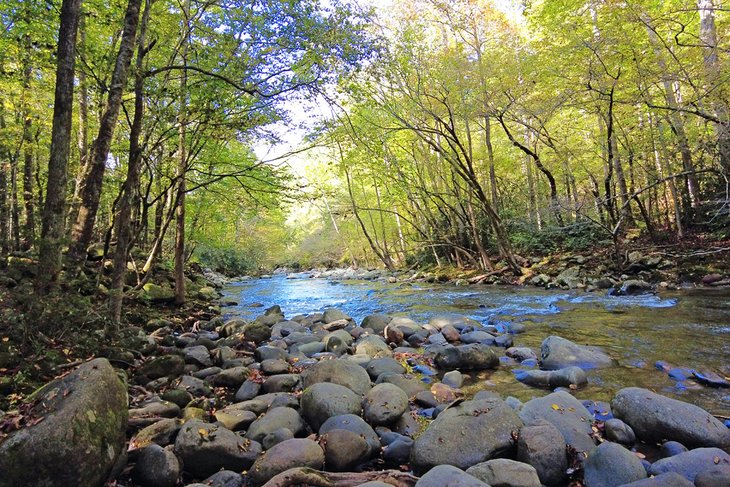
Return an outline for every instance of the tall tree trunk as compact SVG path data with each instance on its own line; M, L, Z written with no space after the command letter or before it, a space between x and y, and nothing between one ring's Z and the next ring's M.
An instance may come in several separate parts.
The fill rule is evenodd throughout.
M491 133L491 121L489 115L485 115L484 119L485 127L485 141L487 152L489 170L490 192L492 206L498 211L500 210L497 183L494 156Z
M700 16L700 25L699 36L702 46L705 71L707 92L715 92L719 90L718 96L713 96L712 108L720 122L714 123L716 134L720 166L726 177L730 177L730 109L728 105L728 97L730 93L726 85L728 83L722 81L721 65L718 54L718 45L714 11L717 7L712 0L696 0Z
M630 227L635 227L636 224L630 204L630 197L618 147L617 139L615 130L611 132L613 136L609 142L611 145L612 161L619 191L619 196L621 204L621 215L624 221L625 226Z
M14 154L11 160L10 177L11 220L10 222L11 226L10 230L12 250L20 250L20 208L18 194L18 173L19 151Z
M61 18L58 41L56 79L48 179L54 184L48 184L42 218L42 225L39 252L38 270L35 283L36 293L45 294L56 282L61 269L61 252L65 226L64 222L65 212L67 169L70 150L73 108L75 48L79 19L81 0L63 0L61 8Z
M10 154L7 146L3 143L0 147L0 253L5 254L9 251L9 234L8 230L9 216L8 194L7 190L9 171L10 166L8 162ZM5 111L5 104L4 99L0 99L0 131L4 132L6 130Z
M99 206L105 169L121 105L124 90L134 49L140 10L141 0L129 0L124 21L124 27L114 70L112 76L106 108L100 122L99 132L93 144L92 151L92 157L82 177L83 187L80 192L80 203L78 215L71 234L72 242L69 251L69 257L71 261L76 263L81 262L85 259L87 248L91 241L95 221Z
M31 79L33 72L31 59L32 47L32 42L29 34L25 34L25 47L23 63L23 117L24 121L23 134L23 148L24 156L23 179L23 195L25 215L22 249L27 250L33 245L35 238L35 216L33 187L34 165L34 157L33 148L34 144L33 129L33 120L29 104L29 99L31 95Z
M178 117L179 131L178 162L177 171L178 185L177 190L176 227L174 261L175 298L176 304L181 305L185 303L185 279L184 275L185 253L185 201L186 183L185 179L187 167L186 135L187 75L187 70L182 70L180 84L179 113ZM185 0L183 6L183 14L184 18L181 57L182 64L186 66L190 37L190 0Z
M82 69L77 73L78 83L78 100L79 104L78 115L78 137L79 165L76 172L77 176L72 199L69 206L69 213L67 219L67 231L70 236L73 225L76 221L80 205L81 191L83 187L83 175L89 160L89 146L88 141L89 127L88 116L89 92L87 79L85 71ZM78 49L82 56L86 48L86 28L85 16L82 11L79 23L79 36Z
M696 175L694 173L694 164L682 116L679 110L679 106L670 75L662 51L659 38L650 21L646 15L642 14L642 19L646 26L649 38L654 50L656 58L661 74L662 82L664 89L667 106L670 110L669 115L669 119L673 130L677 138L677 142L679 147L683 166L683 171L688 173L685 179L686 194L690 204L694 209L699 203L699 186Z
M132 208L138 198L142 161L142 149L140 142L144 109L144 90L143 63L146 52L146 32L150 14L151 0L146 0L140 28L136 61L134 90L135 98L135 110L130 132L130 144L127 177L124 183L118 204L118 214L116 220L116 229L117 243L113 259L113 267L109 297L109 304L110 318L115 322L120 322L123 299L124 278L127 267L127 258L133 233L131 221Z

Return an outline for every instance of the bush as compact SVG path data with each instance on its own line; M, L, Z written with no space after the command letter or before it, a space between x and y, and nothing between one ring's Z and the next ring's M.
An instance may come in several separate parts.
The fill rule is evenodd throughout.
M206 246L200 246L195 250L195 255L201 264L227 276L238 276L258 271L263 261L263 255L256 251Z

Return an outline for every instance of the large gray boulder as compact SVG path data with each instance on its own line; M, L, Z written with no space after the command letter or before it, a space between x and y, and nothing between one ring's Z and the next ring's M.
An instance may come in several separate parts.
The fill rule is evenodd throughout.
M730 447L730 430L720 421L704 410L694 405L660 395L646 389L632 387L622 389L618 392L611 404L614 415L630 425L640 440L659 442L669 440L677 441L690 448L703 447L716 447L724 449Z
M95 359L84 364L62 379L51 382L35 393L32 397L36 404L26 416L27 421L41 421L13 432L0 445L0 487L65 487L71 485L78 487L97 487L106 481L117 459L124 449L128 412L127 393L125 385L107 359Z
M301 374L303 387L307 388L317 383L331 383L340 385L346 387L359 395L363 396L370 390L371 386L370 378L365 369L352 361L339 359L337 360L328 360L322 361L304 370Z
M450 465L438 465L430 470L417 481L414 487L490 487L489 485L460 469Z
M375 426L388 425L393 423L409 409L408 397L404 391L399 387L395 385L387 383L381 383L372 388L365 397L363 401L363 415L367 422Z
M533 399L524 404L519 414L526 425L540 420L544 420L554 425L564 437L566 444L581 452L588 452L596 445L591 435L593 418L582 403L566 392L559 391L540 398Z
M542 342L541 349L541 367L546 370L554 370L561 369L572 366L576 366L585 369L590 369L611 366L614 362L608 355L596 347L585 346L577 344L569 340L556 336L549 336Z
M646 478L647 473L638 457L619 444L610 442L604 442L591 452L584 465L584 480L586 487L617 487L621 485Z
M379 452L381 446L379 438L372 427L368 424L359 416L351 414L345 414L329 418L320 428L318 432L320 436L326 435L328 433L338 429L346 430L354 433L365 439L370 448L369 456Z
M530 465L517 461L506 459L494 459L473 466L466 470L467 473L479 479L493 487L541 487L541 483L538 477L536 470Z
M318 430L323 423L331 417L347 414L354 414L358 415L362 410L361 401L361 397L346 387L337 384L323 383L317 383L305 389L301 397L301 408L302 414L314 431Z
M260 443L246 439L225 428L198 420L190 420L183 425L177 437L174 450L183 463L185 471L199 477L205 477L214 473L221 469L239 471L250 468L262 450Z
M416 440L412 449L411 466L416 472L424 472L437 465L450 464L463 469L509 452L514 448L513 434L517 433L523 424L513 409L498 398L466 401L453 407L445 409Z
M525 426L519 431L517 459L534 467L542 484L549 486L563 485L566 479L567 461L566 443L560 431L550 422L541 420L535 423Z
M649 473L653 475L658 475L669 472L675 472L682 475L691 481L695 481L695 477L702 472L708 471L719 466L730 466L730 455L719 448L699 448L659 460L650 466Z
M309 439L298 439L294 438L278 443L258 458L248 473L247 477L249 484L255 487L262 485L276 475L291 468L300 467L308 467L317 470L321 470L325 462L324 452L317 442Z
M269 434L280 429L287 429L296 435L305 430L306 426L304 421L297 410L289 407L273 407L265 414L252 423L247 431L245 437L260 442Z
M695 487L695 484L680 474L673 472L667 473L625 484L621 487Z
M487 345L475 343L465 345L455 346L449 345L438 349L433 360L440 369L447 370L471 370L494 369L499 366L499 358L495 353L493 348Z

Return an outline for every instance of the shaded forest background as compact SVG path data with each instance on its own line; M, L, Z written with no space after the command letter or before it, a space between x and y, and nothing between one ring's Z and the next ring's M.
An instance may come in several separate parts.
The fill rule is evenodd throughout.
M640 237L658 246L694 238L729 239L730 113L728 11L718 0L493 2L484 0L402 0L379 10L342 2L258 0L252 2L183 0L39 1L6 0L0 8L0 250L7 264L39 261L33 292L45 295L79 275L85 261L107 259L108 287L86 290L108 296L111 317L118 319L124 295L142 288L159 264L173 271L177 303L186 301L184 267L195 261L233 275L279 266L342 265L400 267L442 265L519 272L530 262L525 257L608 246L618 252L626 241ZM284 139L291 152L267 158L261 149ZM303 122L308 136L294 147L287 132Z

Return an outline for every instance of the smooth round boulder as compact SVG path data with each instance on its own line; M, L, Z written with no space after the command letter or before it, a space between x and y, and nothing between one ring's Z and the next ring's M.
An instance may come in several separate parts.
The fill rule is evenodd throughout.
M239 471L250 468L262 450L260 443L242 438L235 433L225 428L193 419L185 423L181 428L175 443L175 452L183 462L184 470L198 477L205 477L214 473L221 469Z
M94 359L80 366L65 377L45 385L33 395L36 405L26 413L26 419L34 418L39 419L36 423L10 433L0 444L0 487L24 486L64 487L70 485L82 487L95 487L104 483L124 449L128 416L127 388L107 359Z
M385 373L402 374L406 373L406 370L400 362L391 357L382 357L370 361L365 368L372 380L376 380L381 375Z
M304 390L301 397L301 408L302 414L307 422L316 432L324 422L331 417L346 414L354 414L358 415L362 411L361 398L348 388L337 384L323 383L317 383Z
M657 476L644 479L625 484L621 487L696 487L695 484L680 474L673 472L662 474Z
M324 465L325 459L323 450L315 441L308 439L299 439L295 438L278 443L258 458L248 472L247 479L252 486L260 486L264 484L274 476L291 468L300 467L308 467L320 471Z
M438 368L445 370L473 370L494 369L499 366L499 360L492 347L482 344L475 343L471 344L456 346L443 346L438 349L434 358L434 361Z
M548 486L562 485L566 482L567 459L565 439L558 429L551 423L543 420L525 426L520 430L517 447L517 460L530 465L535 469L541 483Z
M367 393L362 403L364 419L370 424L374 426L388 425L394 422L404 413L408 410L408 397L402 389L395 385L387 383L382 383L375 386Z
M329 418L320 428L318 432L320 437L336 429L343 429L355 433L365 439L370 447L370 455L380 451L380 442L378 437L373 428L368 424L359 416L352 414L347 414Z
M374 358L388 357L392 356L392 352L387 343L383 339L378 336L372 335L366 335L355 343L355 354L364 354Z
M514 446L513 437L523 425L516 412L499 399L469 400L444 410L415 441L411 457L411 467L418 472L424 472L438 465L449 464L464 469L498 456L511 452Z
M325 453L325 463L327 470L340 472L349 471L358 465L368 460L371 450L370 446L365 438L354 432L342 429L333 429L322 436L320 441Z
M363 328L369 328L373 330L377 334L382 334L385 328L389 323L391 318L389 316L380 314L376 314L372 315L369 315L364 318L360 326Z
M261 417L252 423L246 433L247 438L261 443L268 434L281 428L285 428L291 431L296 435L305 430L306 426L304 421L297 410L289 407L273 407Z
M432 468L426 473L416 482L415 487L490 487L489 485L458 468L451 465L439 465Z
M622 444L622 445L631 446L636 442L636 437L632 428L618 418L612 418L604 422L604 429L606 438L614 442Z
M370 377L363 367L354 362L347 360L337 359L321 361L314 365L304 370L301 374L302 384L305 389L317 383L328 383L337 384L346 387L361 396L365 395L371 388Z
M613 365L613 360L599 348L595 347L579 345L569 340L556 336L549 336L542 342L541 349L541 367L546 370L556 370L572 366L576 366L585 369L589 369L607 367Z
M617 393L611 404L614 415L630 425L639 439L650 442L660 442L664 440L677 441L690 448L705 447L730 448L730 430L719 420L698 406L663 396L642 388L631 387L622 389Z
M584 464L584 480L586 487L617 487L621 485L643 479L647 477L646 471L639 458L624 447L616 443L604 442L591 452Z
M533 399L524 404L518 414L526 425L539 420L544 420L552 424L559 430L567 444L578 451L587 452L593 449L595 445L592 428L593 418L581 402L567 392L559 391L540 398Z
M153 444L142 449L137 459L133 472L133 478L144 487L174 487L181 473L181 469L180 462L172 451L155 444Z
M536 470L531 466L525 463L507 459L495 459L480 463L468 468L465 472L494 487L541 487L541 483L538 477Z
M695 478L694 481L696 487L730 487L730 465L726 464L720 464L698 473Z
M718 448L697 448L683 453L659 460L651 465L649 472L652 475L658 475L668 472L675 472L681 474L689 480L694 482L697 475L703 472L708 471L719 466L730 466L730 455Z
M574 388L581 387L587 384L587 377L585 372L581 367L571 366L562 369L552 370L515 370L514 372L517 380L529 386L551 389L559 387L570 387Z

